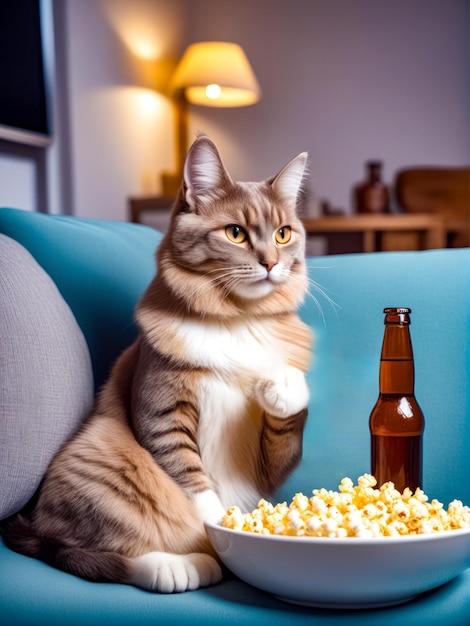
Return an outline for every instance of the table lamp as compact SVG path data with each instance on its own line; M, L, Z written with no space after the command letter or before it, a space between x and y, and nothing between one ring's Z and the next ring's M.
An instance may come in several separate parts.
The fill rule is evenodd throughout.
M175 196L181 184L185 159L188 147L188 103L204 106L219 107L235 107L251 105L259 100L261 92L258 82L243 50L238 44L225 42L202 42L189 45L177 66L170 83L170 90L174 99L176 108L175 123L176 153L177 172L173 173L162 173L163 194L167 196Z

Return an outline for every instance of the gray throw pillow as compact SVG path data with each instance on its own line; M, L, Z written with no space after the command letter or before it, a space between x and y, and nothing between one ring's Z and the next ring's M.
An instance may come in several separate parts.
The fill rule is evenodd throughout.
M54 282L23 246L6 236L0 234L0 520L22 508L34 494L51 460L61 445L78 427L91 408L93 400L93 380L90 356L86 342L71 310L60 294Z

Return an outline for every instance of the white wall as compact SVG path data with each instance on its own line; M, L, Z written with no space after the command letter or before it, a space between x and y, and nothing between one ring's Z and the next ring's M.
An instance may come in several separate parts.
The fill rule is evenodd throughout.
M390 182L399 167L417 164L461 165L469 163L468 41L467 0L329 0L257 0L199 0L188 4L190 27L188 42L216 38L238 41L245 49L263 88L263 100L251 109L213 110L199 108L193 118L193 133L198 129L207 131L220 143L228 164L238 177L258 178L274 174L286 160L305 149L310 153L311 183L314 191L336 206L349 209L351 186L363 177L365 161L372 158L384 160L385 176Z
M0 207L12 207L30 211L34 211L38 210L36 198L36 170L34 162L30 159L23 156L17 156L9 154L0 154Z
M74 212L79 215L123 220L128 218L127 196L159 192L159 173L173 165L173 114L171 101L156 90L167 82L169 70L173 67L184 22L180 0L71 0L67 0L67 27L69 38L69 94L71 106L71 134Z

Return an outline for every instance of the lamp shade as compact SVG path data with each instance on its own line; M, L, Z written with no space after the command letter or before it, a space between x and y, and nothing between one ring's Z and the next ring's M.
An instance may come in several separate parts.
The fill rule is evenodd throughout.
M186 50L174 73L170 86L173 91L184 90L186 99L193 104L217 107L234 107L250 105L255 103L259 100L261 93L260 87L248 60L243 50L238 44L223 42L200 42L189 46Z

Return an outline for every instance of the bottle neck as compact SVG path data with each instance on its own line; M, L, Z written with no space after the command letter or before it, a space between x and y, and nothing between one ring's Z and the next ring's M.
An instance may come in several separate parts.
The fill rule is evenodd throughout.
M394 324L386 324L381 355L379 382L380 394L389 394L414 395L414 366L411 339L408 324Z
M369 163L368 166L368 182L373 184L382 182L381 181L381 165L377 163Z

